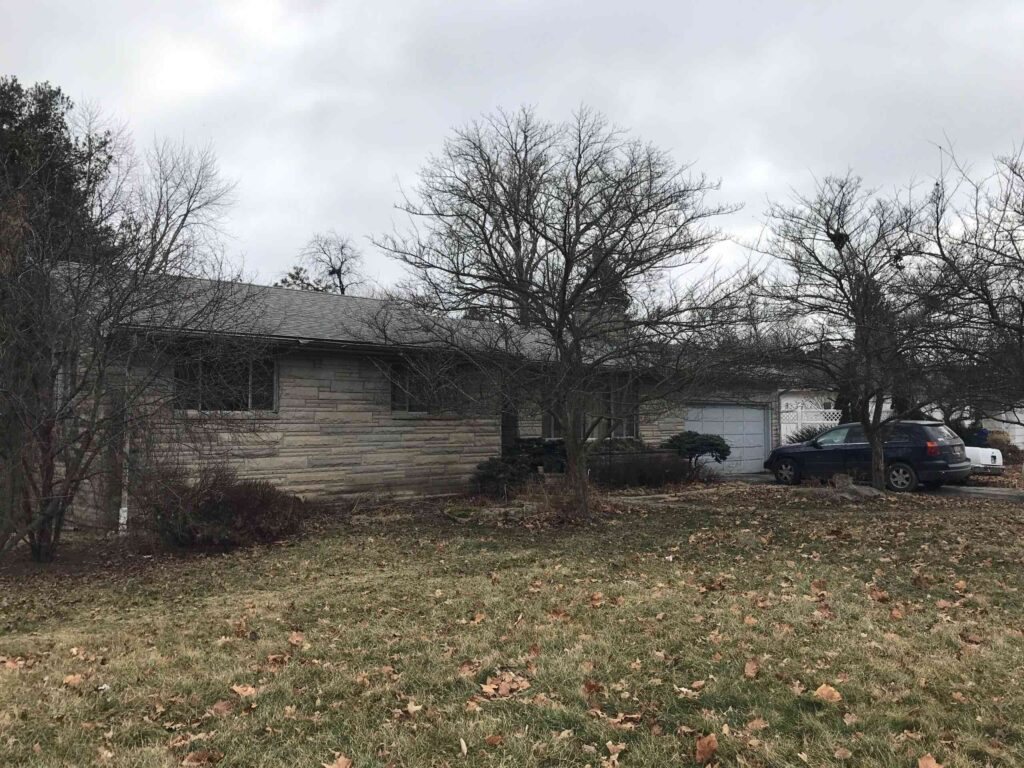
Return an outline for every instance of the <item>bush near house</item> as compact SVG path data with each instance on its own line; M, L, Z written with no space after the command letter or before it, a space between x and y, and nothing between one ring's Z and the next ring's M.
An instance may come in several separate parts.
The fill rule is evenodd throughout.
M998 449L1003 455L1004 464L1011 465L1016 465L1024 463L1024 453L1012 440L1007 432L1002 430L991 430L987 436L987 443L988 447Z
M536 474L536 469L526 457L515 455L506 455L488 459L478 465L471 479L471 490L475 493L501 498L507 498L526 484L532 474Z
M312 506L298 497L282 491L269 482L254 480L239 480L234 473L223 467L206 467L199 470L196 480L190 481L182 469L165 469L150 475L134 495L145 526L171 546L190 548L195 547L213 547L228 548L255 543L275 541L301 531L303 519L311 513Z
M687 461L692 469L696 470L702 458L707 457L718 463L724 462L730 455L731 449L725 439L718 435L698 433L690 430L679 433L671 437L663 443L663 447L675 451Z
M590 477L594 484L603 488L658 487L668 484L697 480L698 476L691 464L673 452L648 448L641 451L633 451L615 454L607 454L597 453L590 458Z
M603 488L657 487L672 483L695 481L703 476L699 462L681 455L679 451L655 448L636 438L608 438L592 444L588 456L589 478L594 484ZM564 441L559 439L528 438L519 440L503 456L491 458L479 465L471 480L471 491L505 499L522 487L542 468L546 475L565 472L566 459ZM729 448L720 437L705 435L708 440L699 444L700 455L728 456Z

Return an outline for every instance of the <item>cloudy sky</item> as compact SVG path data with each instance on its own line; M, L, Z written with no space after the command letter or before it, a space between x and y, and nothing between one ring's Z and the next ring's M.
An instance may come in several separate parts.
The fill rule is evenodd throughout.
M161 136L214 146L226 175L237 182L236 202L227 223L231 251L244 260L248 274L265 282L278 278L313 231L334 229L359 239L391 229L400 185L410 186L423 159L438 148L450 129L498 107L533 104L544 117L562 119L585 103L722 181L721 200L745 206L723 224L740 238L756 234L766 200L809 187L814 177L853 168L872 185L887 187L927 178L938 170L939 146L951 141L960 156L980 166L1024 140L1024 2L987 0L746 2L493 0L277 2L273 0L142 2L0 0L0 71L25 81L50 80L78 100L94 102L130 127L141 146ZM369 273L383 283L395 279L399 269L365 243Z

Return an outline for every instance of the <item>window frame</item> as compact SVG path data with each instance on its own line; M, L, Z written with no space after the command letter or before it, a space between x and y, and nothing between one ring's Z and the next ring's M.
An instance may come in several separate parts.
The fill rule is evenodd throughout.
M635 380L627 382L623 387L616 388L611 383L606 393L606 437L616 439L639 439L640 435L640 382ZM619 409L627 412L622 414L618 413Z
M277 413L279 408L279 362L275 357L246 358L245 363L247 372L246 403L245 408L216 408L206 407L204 403L203 367L211 362L200 357L183 356L174 360L172 376L172 392L173 410L180 413L213 413L236 414ZM270 378L270 408L254 407L254 367L262 364L269 364ZM179 388L186 379L179 375L179 366L194 365L197 371L194 398L190 397L187 403L182 403Z
M426 402L422 400L413 394L413 387L415 374L406 363L392 363L388 372L390 388L390 410L391 414L429 415L430 411Z

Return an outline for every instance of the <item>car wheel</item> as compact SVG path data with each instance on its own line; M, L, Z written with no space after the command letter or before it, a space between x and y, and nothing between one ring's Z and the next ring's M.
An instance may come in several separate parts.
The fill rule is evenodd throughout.
M778 482L785 485L794 485L799 483L800 479L800 475L799 468L794 460L786 458L780 461L775 470L775 477Z
M889 466L886 471L886 485L890 490L898 492L910 492L916 489L918 483L918 479L915 471L910 465L903 463L894 463Z

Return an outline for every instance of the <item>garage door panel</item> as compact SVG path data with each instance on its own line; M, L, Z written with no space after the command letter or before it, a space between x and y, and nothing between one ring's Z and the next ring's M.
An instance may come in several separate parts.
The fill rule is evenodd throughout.
M713 465L720 471L724 473L759 472L763 470L763 461L767 455L766 408L747 406L695 406L687 409L685 424L686 429L708 434L722 435L731 448L730 458L721 465Z

